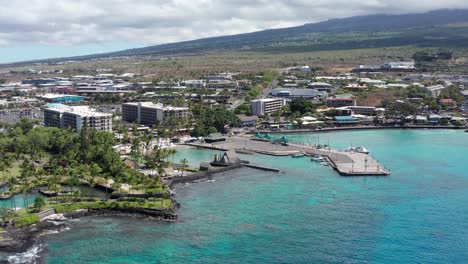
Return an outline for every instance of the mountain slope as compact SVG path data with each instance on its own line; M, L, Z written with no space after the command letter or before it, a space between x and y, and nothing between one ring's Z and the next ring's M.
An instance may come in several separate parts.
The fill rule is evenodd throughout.
M466 46L468 42L468 10L439 10L421 14L389 15L376 15L362 16L340 19L334 19L323 22L288 28L266 30L257 32L227 36L217 37L159 45L104 54L105 56L156 55L207 52L217 50L229 50L236 49L275 52L347 49L361 48L388 47L406 45L453 47Z

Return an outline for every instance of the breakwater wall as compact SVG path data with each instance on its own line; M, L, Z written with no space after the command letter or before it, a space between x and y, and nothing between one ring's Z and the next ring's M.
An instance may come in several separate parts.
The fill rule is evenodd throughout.
M462 130L467 128L465 127L443 126L383 126L360 126L358 127L335 127L331 128L313 129L305 129L283 130L259 130L246 132L246 134L266 133L273 134L291 134L314 133L318 133L338 131L342 131L365 130L372 130L377 129L375 130L388 129L394 130L403 129L441 129Z
M244 166L254 169L256 169L266 171L276 172L280 172L280 170L278 169L262 166L250 164L245 164Z
M233 165L225 167L216 167L211 169L207 171L203 171L195 173L185 176L179 176L173 177L169 180L166 182L171 189L176 184L192 182L210 177L214 174L220 173L240 168L244 165L243 164L239 164L237 165Z
M177 216L174 209L161 210L151 209L129 208L122 209L114 208L107 208L103 209L84 209L69 213L65 213L64 217L71 219L92 216L116 216L139 217L145 217L160 221L173 222L177 220Z

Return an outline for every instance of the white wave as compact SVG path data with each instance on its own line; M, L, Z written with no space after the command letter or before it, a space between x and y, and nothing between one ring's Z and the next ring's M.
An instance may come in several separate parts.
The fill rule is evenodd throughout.
M44 246L42 245L36 245L32 247L27 251L23 253L19 253L8 257L8 262L14 264L35 264L40 256L39 253L43 250Z

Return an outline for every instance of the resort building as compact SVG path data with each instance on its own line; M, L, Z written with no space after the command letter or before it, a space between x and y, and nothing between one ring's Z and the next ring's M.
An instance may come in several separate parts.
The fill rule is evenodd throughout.
M336 116L334 117L335 121L335 125L340 126L353 126L359 124L359 119L355 117L351 116Z
M126 103L122 104L122 120L129 122L136 122L148 126L152 126L164 121L171 117L176 119L181 118L185 118L189 117L190 113L188 108L184 107L179 107L165 106L162 104L155 104L151 102L134 102L130 103Z
M99 112L87 106L68 106L61 104L47 104L44 109L44 126L49 127L55 127L65 129L71 128L72 129L79 133L86 122L88 128L103 131L112 131L112 114Z
M250 102L252 111L252 115L261 116L265 116L265 115L273 113L280 110L284 105L284 100L279 98L265 98L267 99L262 99L254 100Z
M346 107L342 107L345 109L351 110L353 115L362 115L371 116L378 115L376 116L383 115L385 111L385 109L383 108L379 108L368 106L348 106Z

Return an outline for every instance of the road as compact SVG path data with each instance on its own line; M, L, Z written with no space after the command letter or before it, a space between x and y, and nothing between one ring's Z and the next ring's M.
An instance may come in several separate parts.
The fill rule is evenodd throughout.
M278 82L276 78L275 80L273 80L269 86L263 89L261 94L259 98L266 98L269 96L273 89L277 88L278 84ZM245 102L245 100L244 99L240 99L236 101L235 101L229 106L229 110L233 111L234 110Z

